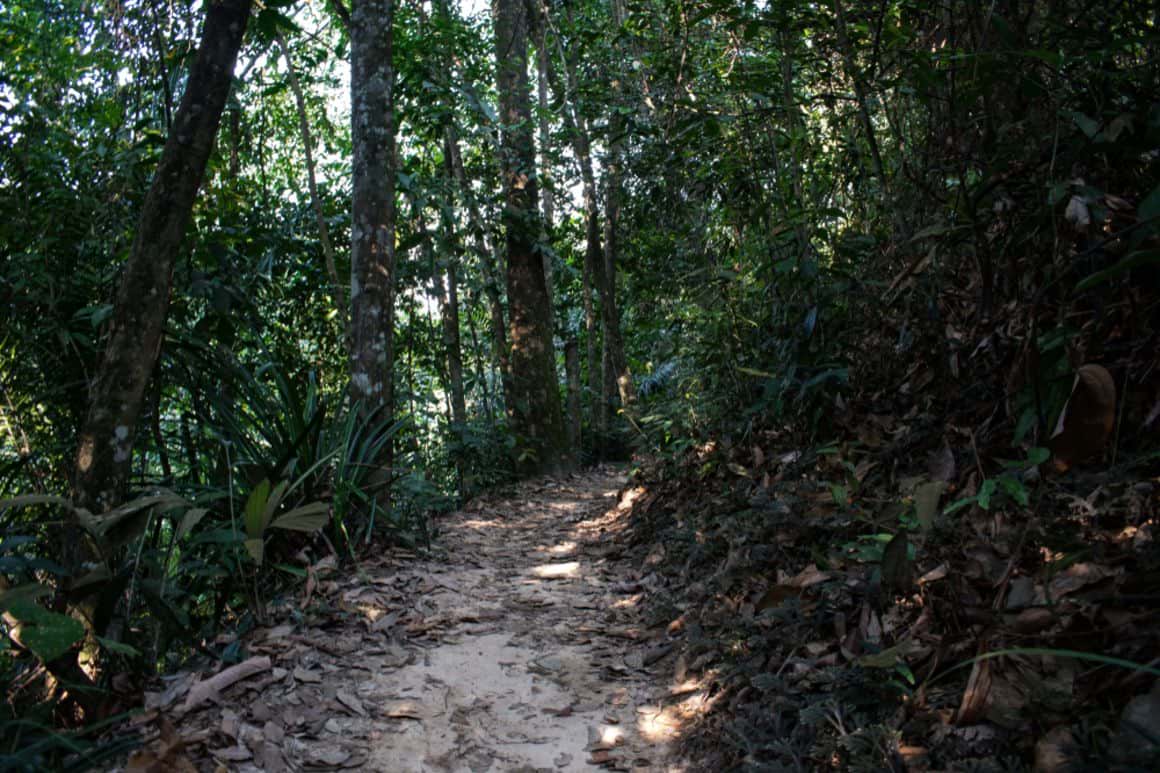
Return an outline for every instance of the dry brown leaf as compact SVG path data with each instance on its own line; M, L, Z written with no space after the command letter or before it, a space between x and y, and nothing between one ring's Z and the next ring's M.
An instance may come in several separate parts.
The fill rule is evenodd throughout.
M271 669L272 665L270 658L266 656L254 657L226 669L212 677L201 682L191 688L186 700L181 709L181 713L186 713L200 706L218 695L224 690L236 683L247 678Z
M366 710L358 697L347 691L339 689L336 693L336 697L339 703L361 717L367 716Z
M1049 444L1054 457L1054 464L1058 470L1064 471L1074 464L1100 454L1111 436L1115 421L1117 392L1114 380L1109 372L1101 365L1087 364L1078 369L1071 394L1062 412Z
M316 672L307 670L301 667L296 667L292 672L295 679L300 682L307 683L320 683L322 680L322 676Z
M389 718L396 719L409 719L421 721L426 718L426 714L421 705L413 701L407 700L399 700L388 702L382 709L382 715Z
M955 717L955 723L959 725L975 725L981 717L988 704L988 698L991 690L992 678L991 670L992 660L976 660L974 664Z

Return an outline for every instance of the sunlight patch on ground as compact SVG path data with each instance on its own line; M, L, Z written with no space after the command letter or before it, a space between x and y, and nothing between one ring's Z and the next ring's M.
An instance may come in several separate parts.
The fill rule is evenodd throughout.
M613 608L618 609L629 609L637 607L642 598L642 594L634 594L618 600L612 604Z
M671 692L678 694L691 690L695 690L682 700L666 707L646 706L638 707L637 729L645 739L654 742L674 740L685 725L696 717L706 712L710 705L705 692L699 689L698 680L690 679L680 685L675 686Z
M359 612L363 614L367 620L373 623L386 614L386 610L377 606L369 604L360 604L357 608Z
M501 520L493 519L466 519L461 523L464 527L478 531L511 529L511 525Z
M604 748L611 748L624 743L624 730L618 727L605 725L600 727L599 747Z
M555 579L576 578L580 576L580 564L577 560L572 562L545 564L535 567L530 571L534 576L545 579Z
M578 548L578 543L574 541L566 541L548 548L540 548L545 552L555 555L569 555L575 552Z

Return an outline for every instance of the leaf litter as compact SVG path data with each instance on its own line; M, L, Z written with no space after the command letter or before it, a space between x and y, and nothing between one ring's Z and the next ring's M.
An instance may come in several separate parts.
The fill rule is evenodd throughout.
M616 502L624 476L609 467L580 475L524 483L478 499L442 522L438 555L390 551L346 574L332 560L310 567L308 586L299 598L269 610L270 624L247 634L239 644L244 656L238 664L169 676L146 699L147 710L134 721L145 742L122 769L136 773L175 770L289 771L293 770L460 771L685 771L671 751L679 728L664 711L666 662L673 659L668 634L643 624L641 601L646 588L616 546L629 510Z

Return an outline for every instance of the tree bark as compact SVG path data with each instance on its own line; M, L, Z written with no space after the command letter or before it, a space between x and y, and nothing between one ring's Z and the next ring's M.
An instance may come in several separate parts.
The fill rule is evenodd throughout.
M393 367L394 363L395 197L395 149L393 103L394 72L392 58L394 0L353 0L350 15L353 161L352 166L351 301L351 398L360 404L363 416L394 414ZM380 475L381 488L376 498L385 508L390 505L388 478ZM380 463L385 472L393 465L394 444L388 440Z
M446 256L446 265L443 269L436 264L432 253L432 278L440 306L442 340L447 372L447 390L449 399L451 436L453 440L452 456L455 462L461 497L467 493L464 488L465 474L463 467L463 442L467 420L463 373L463 362L460 329L457 264L459 257L459 249L455 237L455 224L451 215L451 206L443 206L443 252ZM431 241L427 239L428 249L432 249Z
M592 292L603 284L602 275L604 264L598 191L592 160L591 145L588 128L576 102L578 92L574 64L568 58L558 33L556 41L565 76L563 88L563 117L581 173L584 210L586 244L582 277L582 303L586 333L586 358L589 392L589 413L591 426L597 435L603 435L607 428L601 426L602 363L596 311ZM549 59L547 75L557 93L561 93L561 86ZM546 5L541 5L545 26L552 26Z
M565 367L567 391L567 427L569 444L575 454L579 456L581 440L581 386L579 352L579 346L575 338L570 338L565 344Z
M207 4L206 17L196 59L191 67L188 83L141 212L136 235L115 301L109 339L91 389L89 412L81 434L75 472L74 492L77 505L98 513L116 505L124 495L144 394L160 351L168 309L175 262L210 155L230 89L233 71L251 9L251 0L222 0Z
M609 120L608 156L605 181L605 221L603 271L598 274L604 339L607 354L605 361L612 372L604 380L606 410L611 410L610 384L614 384L621 406L627 409L635 399L635 390L625 354L620 328L619 313L616 297L616 267L619 256L619 224L622 195L624 118L615 108ZM612 0L614 21L619 28L625 22L625 11L620 0ZM613 92L617 97L622 94L621 73L613 75Z
M548 311L548 295L542 260L535 248L542 225L539 215L527 69L527 6L523 0L493 0L499 104L502 124L500 158L506 203L502 215L505 231L507 260L507 283L510 312L512 390L508 401L517 447L517 466L526 473L552 472L572 466L560 401Z
M549 330L554 333L556 324L554 306L554 270L552 260L552 250L546 248L550 245L554 219L554 194L547 182L551 166L549 154L550 134L548 92L548 77L549 61L547 43L547 9L534 0L528 0L528 13L532 21L533 36L537 54L537 118L540 148L540 164L537 177L540 189L543 223L541 242L545 247L541 252L548 296Z
M234 68L250 14L252 0L223 0L208 5L197 54L191 67L188 82L139 217L136 235L116 294L109 338L91 388L89 409L79 440L73 483L74 503L91 512L103 512L116 506L126 494L134 446L146 390L156 365L164 335L176 260L211 153L232 82ZM59 555L71 578L64 591L88 573L89 564L101 560L100 550L74 516L61 526ZM84 689L92 683L79 665L74 651L45 666L55 677L81 685L74 696L90 720L102 711L100 695ZM94 630L96 608L91 594L70 597L73 611L83 619L90 635L101 633Z

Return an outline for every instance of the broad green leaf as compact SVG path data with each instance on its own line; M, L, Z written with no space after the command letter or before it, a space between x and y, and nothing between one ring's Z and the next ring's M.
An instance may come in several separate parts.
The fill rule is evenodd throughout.
M1098 271L1087 276L1075 285L1075 292L1081 292L1108 281L1113 278L1140 266L1160 262L1160 250L1151 249L1131 252L1111 267Z
M1142 221L1160 217L1160 184L1142 200L1138 207L1138 219Z
M288 511L271 524L272 528L309 532L317 531L327 524L329 517L329 504L322 502L315 502Z
M257 538L247 538L244 542L245 547L256 563L260 565L263 563L264 553L264 540L259 537Z
M53 593L49 587L36 583L27 583L0 593L0 611L6 611L13 605L28 603L33 603L36 599Z
M61 506L68 510L72 510L72 504L70 500L62 496L48 495L22 495L16 497L0 500L0 511L4 510L9 508L51 504Z
M264 532L262 521L263 514L270 492L270 482L267 478L256 486L247 499L244 509L244 524L247 535L252 538L259 537Z
M915 509L917 520L923 529L929 529L937 512L940 499L947 486L944 481L929 481L917 487L914 494Z
M84 626L77 620L69 616L47 610L30 600L22 600L9 605L9 611L21 624L19 637L22 644L43 661L52 661L66 653L72 646L83 638L85 634Z
M1078 111L1071 111L1071 117L1079 129L1090 139L1095 137L1099 131L1101 123Z
M1029 450L1027 462L1029 466L1036 466L1045 462L1050 458L1051 454L1049 449L1042 447L1034 447Z
M208 508L200 507L189 509L183 516L176 531L176 539L180 540L189 534L204 517L209 512Z
M984 481L978 492L977 498L977 502L980 508L988 511L991 498L996 490L998 483L993 477Z
M261 532L265 531L272 519L274 514L280 506L287 490L290 484L288 480L283 480L274 487L269 496L262 514L261 527Z
M1005 492L1022 506L1026 507L1029 503L1029 495L1026 488L1021 481L1014 477L1009 475L1004 475L999 478L999 482Z
M102 648L110 652L128 657L140 657L141 653L135 648L130 645L112 639L101 637L96 637Z
M909 540L905 530L900 530L884 548L881 566L882 581L886 588L901 593L906 591L910 588L913 579L909 553Z

